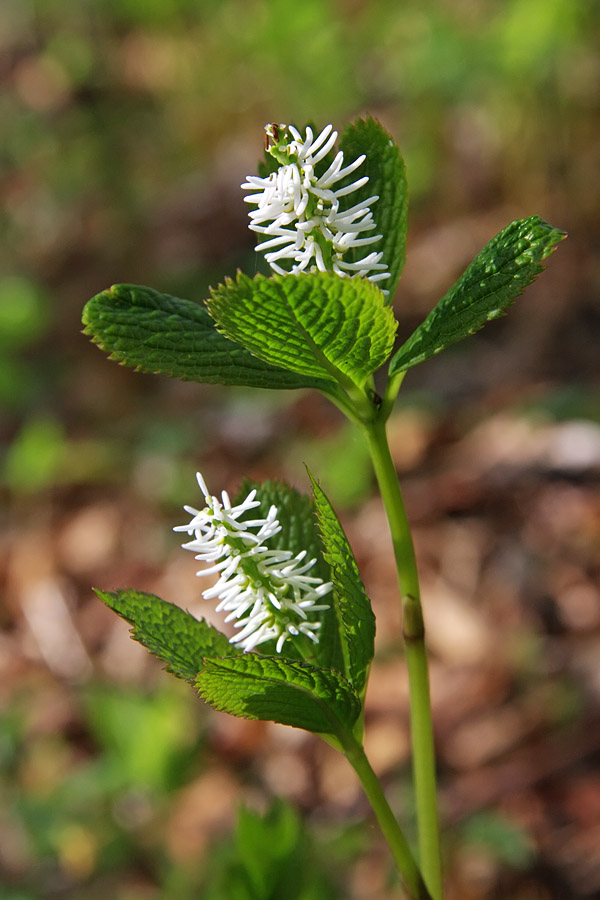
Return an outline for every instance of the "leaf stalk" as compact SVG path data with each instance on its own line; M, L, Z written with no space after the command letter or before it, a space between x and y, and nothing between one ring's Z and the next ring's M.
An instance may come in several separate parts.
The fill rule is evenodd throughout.
M347 735L342 741L346 757L355 770L358 776L394 858L408 897L412 900L434 900L428 890L414 858L406 838L400 827L389 805L380 782L370 764L362 746Z

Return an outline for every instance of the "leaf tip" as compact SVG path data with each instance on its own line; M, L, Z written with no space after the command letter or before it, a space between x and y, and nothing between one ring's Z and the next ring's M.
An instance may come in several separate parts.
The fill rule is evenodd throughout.
M116 606L119 599L119 591L112 592L92 587L94 594L107 606L117 612Z

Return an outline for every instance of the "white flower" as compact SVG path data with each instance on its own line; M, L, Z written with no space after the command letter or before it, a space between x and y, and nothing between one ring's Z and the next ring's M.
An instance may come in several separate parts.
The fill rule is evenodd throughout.
M209 493L201 473L196 474L206 505L202 510L183 507L192 517L189 524L176 527L175 531L185 532L194 538L181 546L196 553L196 559L213 565L199 571L197 575L220 574L217 583L203 592L204 599L219 599L216 610L228 612L225 622L234 621L234 627L241 630L230 639L248 651L269 640L276 640L276 651L280 653L286 638L302 635L317 643L321 622L308 616L326 610L329 605L316 603L331 590L332 585L307 574L317 560L305 561L306 550L294 556L291 551L268 548L265 542L282 530L273 505L265 518L241 519L245 514L261 504L256 498L256 490L252 490L241 504L232 507L228 494L223 490L220 501Z
M362 188L369 181L368 176L363 176L343 187L336 188L337 184L361 166L366 157L362 155L345 167L343 152L339 151L325 172L317 176L316 168L332 149L338 134L329 124L315 140L311 128L307 128L305 138L292 126L267 125L267 149L282 165L267 177L249 176L241 188L255 191L244 200L256 206L249 214L251 222L249 228L266 237L257 246L273 270L279 274L322 271L332 271L342 276L360 275L374 282L386 280L390 274L382 260L383 252L370 252L354 263L345 258L351 249L374 244L381 240L381 235L364 235L376 227L369 205L379 200L378 195L371 196L344 210L340 209L340 199Z

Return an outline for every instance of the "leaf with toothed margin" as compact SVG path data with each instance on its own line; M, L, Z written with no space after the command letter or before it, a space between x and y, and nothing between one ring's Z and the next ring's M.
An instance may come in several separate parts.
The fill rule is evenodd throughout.
M223 333L269 364L278 365L309 378L315 378L347 388L349 383L362 389L368 377L386 361L392 349L396 326L392 312L385 305L381 291L368 280L359 278L342 278L332 273L321 272L310 274L250 278L240 273L235 281L228 279L213 292L207 307Z
M221 655L232 656L241 652L230 644L227 637L202 619L198 619L174 604L169 603L153 594L127 589L113 592L96 590L97 597L132 625L131 636L167 665L167 670L178 677L193 683L203 664L203 657Z
M171 296L143 286L127 284L118 284L98 294L87 303L83 312L84 332L114 360L143 372L161 374L189 381L277 389L316 388L327 392L328 383L317 379L303 376L259 359L242 346L231 341L217 331L215 323L204 305Z
M340 147L344 154L344 161L347 165L363 154L367 157L357 170L339 185L343 186L365 175L370 179L364 186L341 199L340 210L350 208L374 195L379 198L369 205L376 225L371 231L365 232L365 236L381 234L381 240L371 245L353 248L346 256L351 262L355 262L371 251L383 253L381 262L387 265L390 277L377 283L380 289L387 292L387 302L391 304L405 262L408 209L408 190L404 161L395 142L378 121L369 116L365 119L360 118L347 126L341 136Z
M327 497L309 471L313 488L317 518L324 549L324 557L330 567L334 589L333 596L333 605L339 617L339 627L345 664L346 676L360 696L365 691L369 667L374 654L375 620L370 601L365 591L351 547L340 522Z
M339 735L351 730L362 709L360 699L343 676L337 672L320 668L293 660L260 656L254 652L233 658L205 659L203 668L196 680L196 687L201 697L214 708L244 718L271 721L323 734Z
M394 355L389 370L391 375L402 372L426 360L478 330L488 321L500 317L513 302L543 269L541 262L553 252L557 243L566 237L565 232L553 227L538 216L514 221L506 227L483 248L456 283L422 323Z

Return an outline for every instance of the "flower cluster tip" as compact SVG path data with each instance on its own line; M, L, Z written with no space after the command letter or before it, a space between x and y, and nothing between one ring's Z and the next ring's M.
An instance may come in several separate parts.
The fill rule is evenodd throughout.
M369 179L366 174L347 184L337 186L362 165L366 158L364 154L345 166L343 151L339 151L327 167L325 160L333 150L338 134L330 123L315 139L311 128L307 126L304 138L294 126L268 124L265 129L265 147L279 164L279 168L265 177L249 175L241 188L254 191L243 199L256 207L249 212L250 229L264 237L255 249L262 252L273 271L279 274L299 274L303 272L332 271L341 276L360 275L375 283L384 281L390 276L381 251L373 251L358 259L349 251L375 244L383 237L379 234L369 234L376 226L370 206L379 199L378 195L369 196L346 209L342 198L354 193L367 184Z

